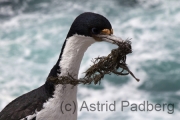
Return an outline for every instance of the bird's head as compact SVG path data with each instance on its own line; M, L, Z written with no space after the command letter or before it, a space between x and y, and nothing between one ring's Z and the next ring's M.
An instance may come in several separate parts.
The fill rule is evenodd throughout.
M74 35L74 34L81 35L88 37L90 37L94 38L95 41L106 41L112 43L114 43L110 40L119 40L121 39L114 36L113 35L113 30L111 25L109 21L103 16L99 14L89 12L85 12L85 13L80 14L74 21L72 24L68 34L67 37L68 38Z

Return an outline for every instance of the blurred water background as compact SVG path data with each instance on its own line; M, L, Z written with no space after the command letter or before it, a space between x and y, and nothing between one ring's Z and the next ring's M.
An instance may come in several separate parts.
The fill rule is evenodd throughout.
M108 75L102 80L101 85L80 85L78 92L78 101L80 106L84 100L87 104L100 102L102 103L108 101L109 104L116 100L116 112L108 111L78 111L78 120L122 120L171 120L169 119L178 120L180 117L180 73L180 53L179 55L180 47L180 32L180 0L153 0L149 1L143 0L88 0L70 0L66 1L60 0L0 0L0 110L4 108L4 106L17 97L25 93L42 85L45 81L50 70L58 58L61 48L70 26L76 16L87 11L95 12L103 15L107 17L111 23L113 27L115 35L124 38L122 39L132 38L132 43L133 53L127 56L127 62L130 68L141 81L137 82L130 76L124 76ZM132 112L129 108L121 112L121 101L127 100L131 103L141 104L144 101L148 101L153 104L173 103L175 107L173 114L168 114L167 108L163 111L155 111L147 112L142 111ZM83 72L92 64L91 60L98 56L107 55L116 46L101 42L93 45L86 52L82 62L79 76L83 76Z

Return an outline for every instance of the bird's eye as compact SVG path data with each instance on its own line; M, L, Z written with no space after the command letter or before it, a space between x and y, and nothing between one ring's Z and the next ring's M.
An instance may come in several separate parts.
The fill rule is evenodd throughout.
M92 33L94 34L98 34L99 32L100 31L96 28L92 28Z

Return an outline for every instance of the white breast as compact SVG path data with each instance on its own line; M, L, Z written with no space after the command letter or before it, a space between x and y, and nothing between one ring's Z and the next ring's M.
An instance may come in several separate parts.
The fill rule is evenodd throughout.
M43 105L44 109L43 109L39 112L36 115L36 120L77 120L77 107L78 109L77 102L77 86L74 86L72 89L72 85L68 85L56 85L54 93L53 98L51 98ZM61 74L57 75L59 76L66 75L69 73L75 77L76 79L78 76L78 74L81 61L84 54L84 53L91 44L95 42L94 38L77 35L75 35L67 39L65 47L59 65L61 69ZM68 104L71 104L69 105L68 106L68 110L71 109L73 109L71 111L67 111L64 106ZM63 101L63 106L62 104ZM75 103L75 107L74 105ZM63 110L63 114L62 112Z

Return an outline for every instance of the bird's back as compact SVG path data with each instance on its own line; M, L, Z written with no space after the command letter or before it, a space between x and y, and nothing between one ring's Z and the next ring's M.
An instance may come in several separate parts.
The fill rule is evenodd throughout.
M45 83L45 84L38 88L23 95L17 98L7 105L0 113L0 120L19 120L23 118L25 118L30 115L32 115L36 112L34 111L40 111L43 107L43 103L45 103L48 99L52 97L54 90L54 85L48 82ZM36 120L36 117L35 117L31 120Z

